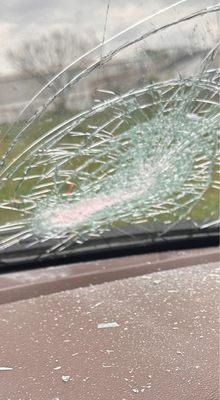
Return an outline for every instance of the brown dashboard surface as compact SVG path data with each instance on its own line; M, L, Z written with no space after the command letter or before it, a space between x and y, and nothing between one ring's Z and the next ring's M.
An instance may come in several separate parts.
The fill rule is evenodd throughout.
M205 264L148 273L137 276L69 290L1 305L0 310L1 325L0 388L0 400L128 400L132 399L157 400L218 400L219 359L218 352L219 328L219 292L220 270L219 262L210 262Z

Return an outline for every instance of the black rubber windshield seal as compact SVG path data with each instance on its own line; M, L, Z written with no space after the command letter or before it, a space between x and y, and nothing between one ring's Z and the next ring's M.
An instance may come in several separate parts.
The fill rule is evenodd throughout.
M61 252L48 252L48 249L58 243L57 241L38 242L35 246L28 247L28 242L21 243L6 250L0 252L0 273L50 266L81 262L118 257L122 257L127 255L144 254L155 252L170 251L184 249L202 248L219 245L219 227L215 226L202 229L197 228L189 221L182 221L170 229L168 225L164 226L162 223L133 225L127 226L123 230L113 229L98 237L91 239L80 245L74 244L66 250ZM166 233L163 232L166 227Z

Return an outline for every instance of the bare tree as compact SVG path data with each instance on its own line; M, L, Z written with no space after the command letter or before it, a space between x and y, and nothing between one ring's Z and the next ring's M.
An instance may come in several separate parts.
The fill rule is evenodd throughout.
M72 32L67 29L63 30L57 30L34 39L30 39L23 42L19 48L8 50L8 58L15 69L24 77L33 77L39 81L41 85L47 83L49 79L85 52L90 47L94 46L96 42L94 35L88 35L89 39L79 38ZM68 70L59 77L50 88L52 94L53 94L68 82L73 70ZM63 94L57 103L58 106L66 108L66 102L67 98Z

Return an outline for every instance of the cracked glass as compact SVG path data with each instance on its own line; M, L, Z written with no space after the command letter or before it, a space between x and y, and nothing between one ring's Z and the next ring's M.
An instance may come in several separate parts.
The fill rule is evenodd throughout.
M120 0L103 1L99 0L79 2L74 0L52 1L0 0L0 248L2 252L22 246L24 250L40 245L45 246L42 255L62 253L91 239L100 238L107 230L132 235L128 227L142 228L147 238L153 231L165 237L178 224L188 220L196 230L216 226L219 218L218 144L219 126L220 2L207 0L158 1Z

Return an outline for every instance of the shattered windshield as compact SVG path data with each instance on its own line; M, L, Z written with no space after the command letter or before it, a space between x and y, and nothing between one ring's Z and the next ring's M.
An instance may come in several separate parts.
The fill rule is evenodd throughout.
M56 254L110 231L125 233L128 226L141 227L148 236L159 225L158 235L165 235L181 222L188 221L197 229L215 226L219 217L218 180L219 82L220 2L208 0L161 0L151 1L129 0L54 1L0 0L0 248L0 252L20 246L25 250L43 243L46 253Z

